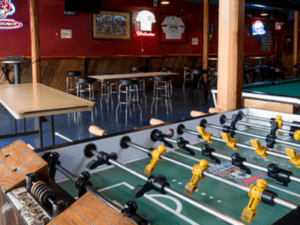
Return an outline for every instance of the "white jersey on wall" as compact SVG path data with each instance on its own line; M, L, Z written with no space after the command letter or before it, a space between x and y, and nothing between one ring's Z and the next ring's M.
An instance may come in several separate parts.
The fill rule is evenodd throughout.
M137 14L136 21L140 23L140 30L145 31L152 31L152 23L154 23L156 22L155 17L153 13L147 10L142 10L144 11L141 11Z
M162 28L164 33L166 34L166 39L182 39L182 34L183 34L185 29L185 25L181 19L181 18L174 16L167 16L161 25L163 26Z

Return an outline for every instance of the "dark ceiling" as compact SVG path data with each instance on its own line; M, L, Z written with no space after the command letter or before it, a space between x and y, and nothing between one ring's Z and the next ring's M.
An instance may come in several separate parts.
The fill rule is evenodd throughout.
M275 8L282 8L292 10L300 10L300 0L246 0L246 7L251 7L251 5L258 5L269 6ZM184 1L188 1L192 2L203 3L203 0L181 0ZM210 0L211 4L215 4L217 5L219 1L217 0Z
M284 20L294 19L294 13L295 9L300 11L300 0L246 0L246 16L249 17L262 17L261 14L266 13L269 15L263 18L275 19ZM180 0L182 1L186 1L199 3L203 3L203 0ZM216 0L210 0L210 3L214 5L218 5L220 1Z

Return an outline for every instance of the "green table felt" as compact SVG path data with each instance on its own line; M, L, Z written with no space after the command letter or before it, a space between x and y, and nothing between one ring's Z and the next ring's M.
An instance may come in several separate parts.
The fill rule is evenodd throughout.
M295 97L300 97L300 90L299 92L300 84L300 79L295 79L291 80L277 81L273 83L271 82L267 82L252 84L243 86L243 91L255 92L259 92L267 94L271 94L288 96Z
M95 188L99 190L107 188L101 192L111 199L116 201L123 205L129 200L133 200L137 202L139 207L138 213L146 218L150 224L227 224L181 200L177 199L171 195L163 195L152 191L148 192L145 196L137 199L133 198L130 193L133 188L139 184L143 185L145 182L118 168L114 168L105 170L92 174L91 180ZM240 218L243 210L247 205L249 201L248 193L209 178L201 179L198 185L199 189L191 196L196 200L212 207L232 217L241 221ZM277 163L281 168L292 171L294 175L300 176L300 169L290 164L288 160L270 156L264 160L253 151L241 148L235 151L228 147L223 143L215 141L209 145L219 152L228 155L238 152L249 161L263 166L267 166L271 163ZM192 179L192 173L187 169L164 160L158 163L154 175L164 174L167 178L172 188L186 195L184 192L185 185ZM222 176L249 185L250 187L251 183L246 183L256 176L261 176L268 181L269 184L277 188L269 188L269 190L276 192L279 197L296 204L300 204L300 192L299 183L291 182L288 187L284 187L275 183L277 182L260 171L251 169L253 177L245 180L230 178L227 170L222 171ZM271 206L260 203L257 209L258 213L252 224L257 225L273 223L291 211L291 210L279 205ZM210 160L204 157L201 152L196 152L195 156L184 157L185 153L183 149L177 149L173 152L168 152L166 155L191 165L198 163L199 159L206 159L210 162ZM150 157L127 164L131 168L143 173L146 166L150 161ZM77 196L77 192L72 181L67 181L59 184L73 196ZM236 135L235 138L239 139L240 143L245 143L250 145L250 137L242 135ZM249 129L246 132L253 132L259 134L266 135L267 131L261 131ZM299 143L286 135L279 138ZM198 146L202 146L207 143L199 139ZM275 148L284 151L284 147L276 144ZM221 159L223 165L229 163ZM183 134L184 137L191 134ZM286 191L277 190L278 188ZM216 164L210 163L211 166ZM262 140L262 144L266 143Z

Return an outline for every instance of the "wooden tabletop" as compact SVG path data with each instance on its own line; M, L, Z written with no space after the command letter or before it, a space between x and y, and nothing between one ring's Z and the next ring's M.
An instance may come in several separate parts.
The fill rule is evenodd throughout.
M105 75L107 74L101 75L93 75L88 77L93 78L101 81L108 80L128 79L133 78L142 78L158 76L173 76L178 75L178 73L160 72L145 72L141 73L137 73L121 74L115 74Z
M42 84L12 84L10 85L0 85L0 101L5 108L17 119L52 115L68 113L82 111L89 111L93 110L95 103L49 87Z

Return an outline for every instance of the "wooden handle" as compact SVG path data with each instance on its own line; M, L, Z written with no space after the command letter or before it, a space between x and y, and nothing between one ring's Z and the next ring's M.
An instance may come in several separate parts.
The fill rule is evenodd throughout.
M208 114L200 111L198 111L194 110L190 112L191 117L196 117L206 115Z
M107 131L100 128L94 125L93 125L89 127L89 132L97 136L103 136L108 134L108 133Z
M223 113L224 111L217 108L210 108L209 111L209 113Z
M153 118L150 120L150 124L151 126L163 124L166 123L164 121L157 119Z

